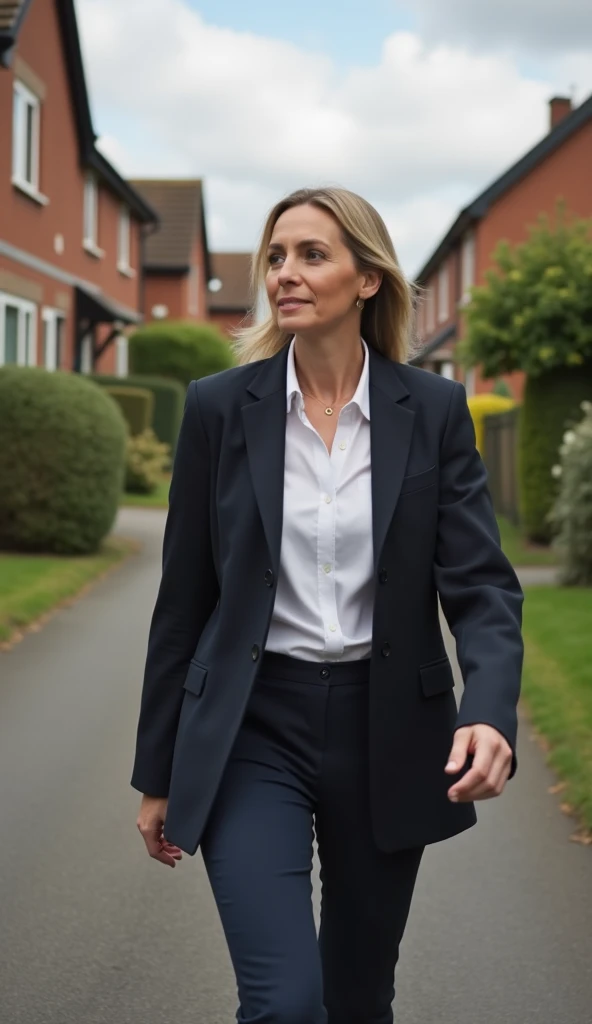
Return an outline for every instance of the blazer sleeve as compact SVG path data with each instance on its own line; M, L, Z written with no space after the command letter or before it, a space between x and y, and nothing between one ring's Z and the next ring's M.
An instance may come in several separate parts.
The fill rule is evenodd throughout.
M513 750L511 778L516 772L517 708L520 691L523 656L523 644L521 632L523 594L515 572L501 549L499 532L487 484L487 472L475 444L475 432L463 385L454 383L447 420L441 443L438 524L435 563L435 579L443 612L456 641L458 659L464 683L464 691L459 707L456 728L479 723L489 724L503 735Z
M183 694L183 685L202 630L218 600L219 588L211 547L210 520L210 488L211 458L198 400L197 382L189 384L177 446L169 495L169 507L164 534L161 579L150 627L137 733L136 750L131 785L142 793L159 797L168 796L173 753Z

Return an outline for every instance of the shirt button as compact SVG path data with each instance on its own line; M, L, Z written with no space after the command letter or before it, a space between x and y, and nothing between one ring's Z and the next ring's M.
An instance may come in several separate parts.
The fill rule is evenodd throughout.
M347 447L345 442L341 442L339 445L340 450L345 450L346 448Z
M332 499L330 495L326 495L324 496L324 500L327 504L331 503Z
M337 628L338 627L334 624L332 624L328 627L331 632L335 632Z
M323 566L323 568L325 573L330 573L332 569L332 565L331 564L327 564Z

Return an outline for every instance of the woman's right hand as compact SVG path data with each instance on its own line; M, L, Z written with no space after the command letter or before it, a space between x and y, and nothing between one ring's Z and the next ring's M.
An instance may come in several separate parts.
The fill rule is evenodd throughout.
M137 826L143 838L150 857L174 868L177 861L182 860L182 851L177 847L169 843L164 837L163 831L168 801L167 798L159 798L143 795L137 822Z

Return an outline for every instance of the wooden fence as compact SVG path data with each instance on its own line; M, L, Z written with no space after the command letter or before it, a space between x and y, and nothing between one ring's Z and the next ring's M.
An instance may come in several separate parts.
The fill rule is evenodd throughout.
M491 495L496 513L503 515L513 523L518 524L519 518L517 464L517 450L518 406L505 412L484 417L484 446L483 457L487 468Z

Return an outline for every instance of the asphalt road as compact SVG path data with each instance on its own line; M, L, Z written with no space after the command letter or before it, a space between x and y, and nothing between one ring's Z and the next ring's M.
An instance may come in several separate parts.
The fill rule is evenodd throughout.
M200 857L186 858L173 872L148 858L135 825L139 797L129 784L147 629L157 584L164 513L150 510L126 510L120 517L119 530L144 541L144 549L86 595L0 658L0 1024L232 1024L237 1004L234 981L219 922ZM400 1024L586 1024L592 1023L592 849L568 842L574 824L557 810L560 798L546 792L553 781L523 719L517 775L500 799L479 805L479 825L462 836L429 848L423 861L397 974L396 1021Z

